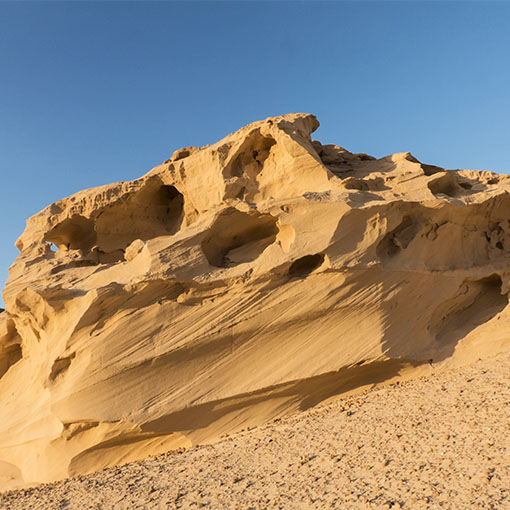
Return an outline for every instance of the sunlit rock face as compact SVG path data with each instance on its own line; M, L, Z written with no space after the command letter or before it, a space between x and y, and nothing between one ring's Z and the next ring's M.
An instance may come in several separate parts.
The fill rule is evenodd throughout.
M407 152L378 159L310 139L319 122L310 114L291 114L251 124L212 146L184 148L140 179L85 190L50 206L28 220L26 230L16 243L20 251L3 294L7 310L0 313L0 473L3 488L53 480L216 439L221 435L262 423L363 386L433 370L495 353L508 346L508 289L510 262L510 178L481 171L449 171L421 163Z

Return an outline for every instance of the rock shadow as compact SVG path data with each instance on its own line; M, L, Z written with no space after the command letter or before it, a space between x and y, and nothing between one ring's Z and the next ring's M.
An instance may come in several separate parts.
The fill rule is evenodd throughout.
M263 214L256 212L246 213L233 208L229 208L220 214L201 243L202 250L209 264L216 267L227 267L254 260L271 244L275 242L278 232L277 219L269 214Z
M53 244L60 250L80 250L85 260L98 263L115 263L124 259L124 251L136 238L145 241L159 236L172 235L178 231L183 220L184 196L173 186L163 184L158 178L149 181L140 189L100 209L90 218L76 214L62 221L45 234L43 242ZM75 261L73 267L79 267L80 261Z

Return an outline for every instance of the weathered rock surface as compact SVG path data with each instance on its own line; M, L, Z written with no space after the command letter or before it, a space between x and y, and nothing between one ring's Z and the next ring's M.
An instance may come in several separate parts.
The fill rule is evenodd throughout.
M244 427L256 425L356 388L475 359L509 348L510 178L487 171L449 171L421 163L407 152L379 159L310 140L319 123L309 114L292 114L252 124L212 146L182 149L140 179L87 190L51 205L27 221L27 228L16 244L20 251L3 294L7 310L0 313L0 475L4 487L49 481L212 440Z
M214 443L174 452L31 488L0 493L0 508L11 510L100 510L163 509L167 510L201 508L220 510L332 509L343 510L444 510L507 510L510 506L510 438L506 426L510 420L510 350L498 355L452 369L370 390L273 421L251 430L232 434Z

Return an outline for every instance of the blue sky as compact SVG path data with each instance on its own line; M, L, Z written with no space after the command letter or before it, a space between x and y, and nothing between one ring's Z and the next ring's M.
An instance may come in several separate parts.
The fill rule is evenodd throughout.
M474 168L509 173L510 107L510 2L473 2L322 2L318 1L258 2L140 2L0 2L0 242L0 288L7 277L7 269L18 254L12 243L23 231L26 218L58 199L88 187L139 177L181 146L211 144L251 121L300 110L316 114L322 124L315 136L324 143L335 143L355 152L363 151L378 157L408 150L421 160L450 168Z

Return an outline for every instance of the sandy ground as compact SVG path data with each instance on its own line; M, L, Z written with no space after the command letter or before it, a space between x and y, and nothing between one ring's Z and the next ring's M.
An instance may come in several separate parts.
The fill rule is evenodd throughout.
M215 444L199 447L183 452L167 454L85 476L0 495L0 509L59 509L210 508L214 509L313 508L449 508L458 509L487 508L510 509L510 352L460 369L391 385L299 414L225 439Z

